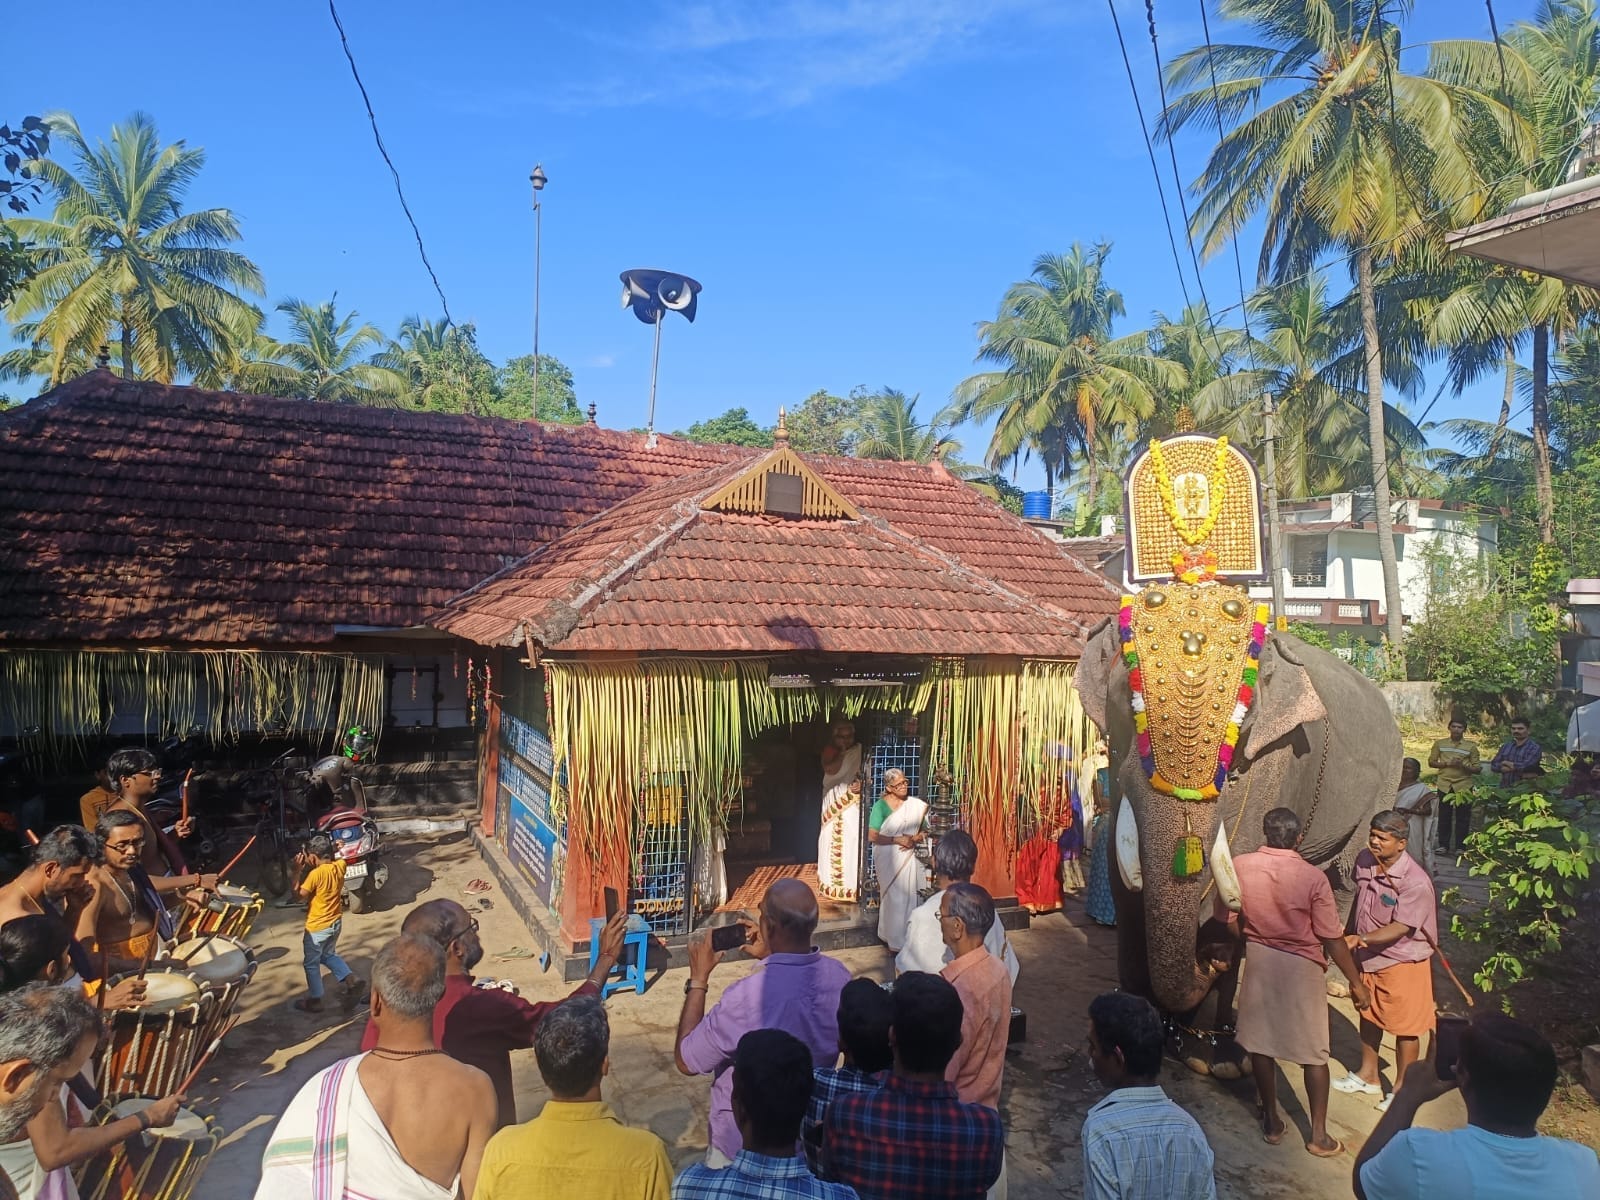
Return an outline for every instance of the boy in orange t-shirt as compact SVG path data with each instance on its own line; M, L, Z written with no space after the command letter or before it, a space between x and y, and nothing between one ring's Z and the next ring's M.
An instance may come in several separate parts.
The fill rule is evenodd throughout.
M342 1005L349 1011L361 1000L364 984L335 951L341 927L346 863L334 857L331 838L321 834L311 837L306 851L296 855L296 866L305 872L296 887L297 894L308 903L303 946L308 995L294 1002L294 1008L311 1014L322 1011L323 986L321 970L325 964L343 988Z

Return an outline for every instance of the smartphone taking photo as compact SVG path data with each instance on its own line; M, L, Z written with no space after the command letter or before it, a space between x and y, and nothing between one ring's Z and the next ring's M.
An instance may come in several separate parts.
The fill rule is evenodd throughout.
M1438 1079L1442 1081L1454 1079L1456 1066L1459 1056L1461 1037L1469 1022L1467 1018L1457 1016L1441 1015L1436 1018L1436 1029L1434 1037L1435 1072Z
M712 949L716 952L721 953L744 946L748 941L748 928L742 924L733 924L716 927L712 930L710 940Z

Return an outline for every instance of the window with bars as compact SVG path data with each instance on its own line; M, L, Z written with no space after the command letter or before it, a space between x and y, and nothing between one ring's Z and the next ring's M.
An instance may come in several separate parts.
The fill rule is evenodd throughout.
M1290 565L1291 581L1294 586L1307 587L1327 587L1328 540L1326 536L1297 535L1290 538Z
M691 859L686 790L682 774L671 772L656 775L644 792L637 814L629 903L631 910L645 919L654 933L671 936L689 933L693 890L688 885Z

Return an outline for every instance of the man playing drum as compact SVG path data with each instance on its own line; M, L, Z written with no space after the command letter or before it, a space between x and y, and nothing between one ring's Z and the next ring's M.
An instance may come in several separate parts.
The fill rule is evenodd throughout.
M107 956L111 972L136 970L153 955L152 941L170 939L174 932L173 920L161 903L155 883L140 864L140 857L147 841L146 828L134 813L115 808L102 814L97 827L104 861L92 869L87 879L93 894L77 918L77 937L92 953Z

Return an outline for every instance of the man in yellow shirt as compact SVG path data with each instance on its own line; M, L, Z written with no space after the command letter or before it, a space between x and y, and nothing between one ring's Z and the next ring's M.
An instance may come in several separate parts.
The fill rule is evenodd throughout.
M1441 799L1438 821L1438 849L1447 852L1459 852L1470 829L1472 805L1463 795L1458 803L1452 803L1447 797L1469 792L1480 780L1480 751L1476 744L1465 739L1466 723L1458 718L1452 718L1448 725L1449 737L1434 742L1428 762L1438 772L1433 782L1434 789ZM1419 846L1413 856L1421 860L1422 852Z
M534 1050L540 1073L552 1096L536 1119L502 1129L487 1143L473 1200L514 1200L534 1196L581 1197L585 1200L670 1200L672 1170L662 1140L648 1131L624 1126L601 1097L601 1080L608 1071L609 1024L603 1006L595 996L576 996L558 1005L545 1016L534 1035Z
M293 1003L297 1010L308 1013L322 1012L323 985L321 971L325 964L343 989L343 1007L353 1009L362 997L363 983L335 951L341 927L346 863L334 856L331 838L318 834L309 839L306 851L296 855L296 865L305 872L296 889L299 896L308 903L303 942L304 964L309 994Z

